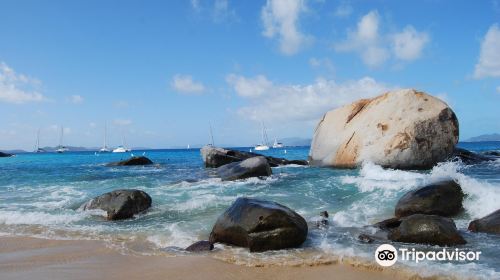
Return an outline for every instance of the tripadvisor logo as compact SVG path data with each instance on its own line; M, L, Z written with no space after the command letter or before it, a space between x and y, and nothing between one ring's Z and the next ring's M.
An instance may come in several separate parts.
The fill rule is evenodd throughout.
M389 244L382 244L375 250L375 259L378 264L385 267L392 266L397 262L398 258L402 261L409 261L417 263L424 261L446 261L469 262L478 261L482 251L461 251L458 249L450 250L446 248L438 251L419 251L414 248L410 249L406 248L401 248L398 250L393 246Z
M397 251L395 247L389 244L382 244L376 249L375 254L375 259L378 264L385 267L391 266L395 264L398 258L398 256Z

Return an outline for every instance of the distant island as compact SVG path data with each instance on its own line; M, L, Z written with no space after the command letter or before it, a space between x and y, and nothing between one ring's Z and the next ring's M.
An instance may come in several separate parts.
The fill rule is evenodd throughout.
M464 141L465 142L473 142L492 141L500 141L500 134L496 133L492 133L494 134L487 134L481 135L474 137L472 137Z
M312 139L310 138L303 138L295 137L291 137L289 138L277 139L281 142L286 146L310 146L311 144Z

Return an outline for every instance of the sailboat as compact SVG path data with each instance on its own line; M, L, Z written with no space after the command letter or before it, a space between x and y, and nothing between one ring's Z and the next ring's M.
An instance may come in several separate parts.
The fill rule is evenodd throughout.
M284 147L283 143L277 141L276 137L274 140L273 146L272 147L276 149L277 148L282 148Z
M37 153L47 152L44 149L40 148L39 142L40 134L40 129L38 129L37 134L36 148L34 152Z
M125 143L125 139L126 138L122 137L122 145L119 146L112 151L114 153L120 153L131 152L131 149L127 148L126 147Z
M63 141L64 129L61 125L60 135L59 144L56 150L57 153L63 153L69 150L64 146L63 145Z
M103 153L107 153L112 151L107 147L107 124L105 124L104 131L104 141L103 146L99 151L99 152Z
M212 127L210 121L209 124L209 141L210 141L208 145L209 146L214 146L214 141Z
M262 142L254 147L254 150L261 151L265 150L269 150L268 141L267 133L263 121L262 124L262 130L261 134L262 138Z

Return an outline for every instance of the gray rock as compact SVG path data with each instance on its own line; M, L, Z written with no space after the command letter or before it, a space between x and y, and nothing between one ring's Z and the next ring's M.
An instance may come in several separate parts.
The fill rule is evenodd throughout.
M8 153L0 152L0 157L12 157L13 155Z
M500 150L493 150L491 151L486 151L481 154L488 156L500 157Z
M240 162L235 162L227 164L217 168L216 172L219 177L224 181L231 180L243 179L253 177L259 177L268 176L272 175L272 171L270 166L266 158L258 156L260 157L254 157L244 160Z
M191 252L199 252L210 251L214 249L214 244L208 241L204 240L203 241L199 241L194 243L186 248L185 250Z
M144 211L151 207L152 201L151 197L146 193L144 191L132 189L126 189L124 190L116 190L99 196L89 201L81 206L82 210L100 209L106 211L108 220L117 220L130 218L134 215Z
M464 196L460 186L454 180L450 180L432 184L407 193L398 201L395 210L396 217L402 217L414 214L418 214L437 215L449 217L458 214L463 209L462 204Z
M447 159L452 161L457 160L459 160L468 165L477 164L478 164L495 160L495 157L487 155L484 155L472 152L465 149L459 148L456 147L453 152L451 156Z
M483 232L487 233L500 234L500 209L480 219L477 219L473 221L469 224L468 229L473 232Z
M122 161L110 163L109 163L105 166L129 166L146 165L150 165L154 163L148 158L144 156L139 156L137 157L132 157L128 159Z
M413 215L402 218L399 226L395 228L389 233L388 238L393 241L399 242L425 244L444 246L449 246L466 244L465 240L459 233L453 220L449 218L433 215L414 214Z
M246 159L263 155L255 153L246 152L235 150L221 148L208 145L203 147L200 151L205 167L216 168L229 163L238 162L242 161ZM289 160L281 158L277 158L268 156L264 156L268 161L271 167L275 167L281 165L295 164L300 165L306 165L309 163L304 160Z
M210 242L214 243L219 242L247 248L252 252L260 252L270 250L277 250L281 249L299 247L306 239L308 231L308 227L305 219L289 208L275 202L249 198L238 198L218 219L214 226L210 235Z

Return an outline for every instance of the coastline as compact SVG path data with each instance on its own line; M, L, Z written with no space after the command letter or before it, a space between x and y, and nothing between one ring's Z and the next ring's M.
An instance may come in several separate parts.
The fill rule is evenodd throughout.
M0 241L0 278L5 280L12 279L120 279L231 279L325 279L325 275L338 279L430 279L437 277L425 278L396 269L385 270L380 268L371 268L340 263L309 266L287 266L253 267L238 265L218 260L207 255L177 256L176 257L135 255L123 254L117 250L109 247L103 241L81 240L60 240L10 236L1 236Z

